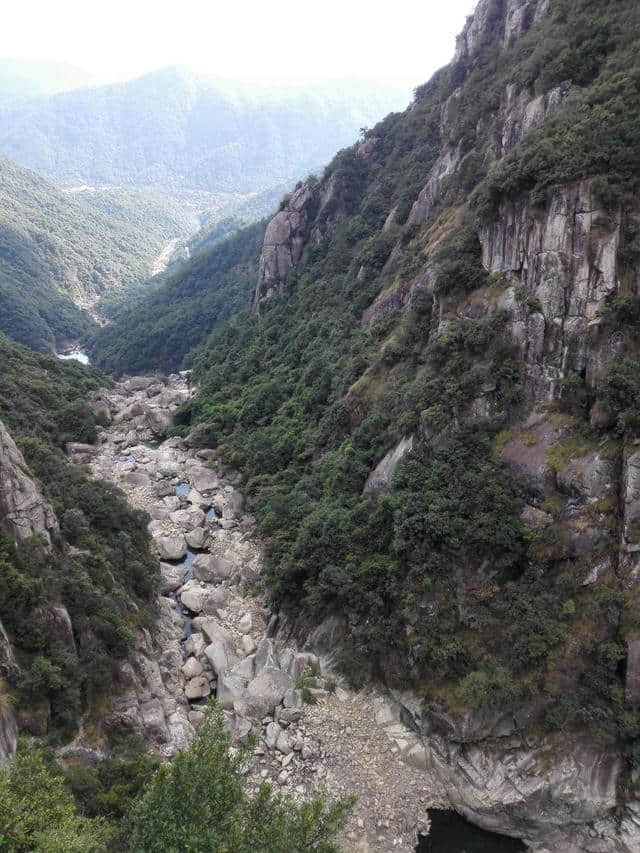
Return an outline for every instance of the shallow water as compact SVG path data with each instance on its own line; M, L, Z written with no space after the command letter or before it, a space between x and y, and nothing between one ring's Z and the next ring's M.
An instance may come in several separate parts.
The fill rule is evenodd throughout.
M198 553L191 549L187 549L187 553L185 557L181 560L176 562L176 565L180 567L185 569L185 574L189 570L190 577L188 579L185 575L184 582L192 577L192 573L190 572L191 566L197 554Z
M432 810L429 813L431 824L430 836L422 838L416 849L416 853L519 853L526 850L524 843L518 840L486 831L470 823L454 811Z
M175 495L179 497L185 497L190 493L191 487L189 483L181 483L175 486Z
M90 365L90 359L86 353L79 349L74 349L62 354L58 354L57 357L61 360L74 360L86 365Z

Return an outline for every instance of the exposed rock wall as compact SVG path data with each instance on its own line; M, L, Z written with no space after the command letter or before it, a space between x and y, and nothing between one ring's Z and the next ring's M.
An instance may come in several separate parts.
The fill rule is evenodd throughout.
M11 704L0 704L0 767L11 759L15 754L17 746L18 730L17 722Z
M58 523L52 507L43 497L30 475L24 458L4 426L0 421L0 520L7 531L19 544L34 536L40 537L47 547L51 547L52 535L58 531Z
M395 692L389 705L393 714L411 727L419 736L426 749L426 772L434 785L442 785L453 807L473 822L487 829L523 839L537 853L632 853L640 848L640 813L636 800L630 803L617 821L614 817L618 804L617 793L622 771L622 760L608 750L566 735L523 738L518 732L520 720L497 711L470 712L460 721L445 714L423 711L421 701L411 694Z
M259 273L253 300L253 310L258 313L261 303L275 295L284 293L288 274L300 262L305 246L317 244L333 230L346 216L345 188L337 177L332 174L320 181L309 181L298 188L282 208L271 220L266 230L259 265ZM358 145L356 156L367 162L375 153L378 141L374 138L368 138Z
M538 20L549 11L550 0L479 0L473 15L469 17L461 34L457 37L455 58L455 62L473 58L483 46L494 27L498 25L504 46L508 47L517 41L529 28L533 22Z
M585 375L589 387L613 354L610 348L591 344L586 333L596 331L601 322L606 300L617 292L617 253L620 235L619 221L612 227L600 227L600 222L606 221L605 212L594 200L591 182L585 181L578 184L557 189L551 197L544 213L534 212L528 198L502 205L498 216L492 224L480 229L484 266L489 272L504 275L511 285L502 295L499 306L512 314L511 331L527 370L527 387L534 399L553 398L559 381L571 371Z

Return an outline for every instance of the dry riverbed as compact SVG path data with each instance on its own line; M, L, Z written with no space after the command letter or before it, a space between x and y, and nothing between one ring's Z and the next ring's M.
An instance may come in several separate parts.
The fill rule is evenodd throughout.
M311 649L286 646L268 635L268 616L260 599L253 596L263 563L254 517L245 510L241 475L224 467L213 450L192 448L179 438L158 442L170 419L170 411L190 396L186 376L174 375L164 382L156 377L134 377L95 395L92 404L106 413L111 425L101 431L98 448L70 447L74 459L89 464L95 477L115 483L127 494L130 504L150 514L149 529L160 560L162 579L158 624L154 635L141 631L133 660L120 666L119 690L110 709L111 722L123 722L137 729L161 755L171 756L192 741L210 695L223 705L232 736L239 742L253 732L260 738L246 783L253 789L265 780L299 800L323 789L333 796L353 794L358 798L342 842L348 851L413 851L418 832L425 832L427 808L446 805L446 798L430 781L425 751L415 735L396 718L392 703L374 691L352 692Z

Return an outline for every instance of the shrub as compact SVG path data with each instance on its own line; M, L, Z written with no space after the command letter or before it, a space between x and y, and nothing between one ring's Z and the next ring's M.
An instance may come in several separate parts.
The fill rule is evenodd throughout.
M465 227L445 239L435 254L435 268L436 288L439 293L447 294L472 291L487 284L488 276L482 265L481 246L477 233L471 227Z

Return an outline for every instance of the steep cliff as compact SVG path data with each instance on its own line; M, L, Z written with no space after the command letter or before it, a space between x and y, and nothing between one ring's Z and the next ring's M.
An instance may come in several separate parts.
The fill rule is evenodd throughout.
M59 531L59 526L52 507L43 497L28 473L24 459L2 422L0 422L0 518L7 531L17 542L22 543L33 537L41 539L47 547L51 547L52 535Z
M108 417L108 407L97 405L94 412L85 396L104 383L105 377L92 368L32 353L0 336L0 510L0 762L15 752L18 730L58 742L69 741L92 713L93 731L101 730L102 746L109 741L110 696L123 686L130 659L140 663L135 677L141 695L148 691L145 676L152 671L159 653L145 629L155 620L155 586L158 570L157 559L150 553L146 514L130 509L121 492L104 482L92 482L75 460L86 462L97 452L97 419Z
M460 38L454 62L417 90L410 109L381 121L355 146L339 153L320 179L299 185L267 226L251 315L217 329L194 358L199 395L179 409L176 425L248 472L248 495L266 542L268 583L274 606L306 628L331 614L336 658L355 684L374 676L385 682L425 747L426 763L457 808L481 824L525 838L536 850L632 851L640 842L638 815L640 732L639 548L640 320L638 213L640 206L640 9L630 0L481 0Z

